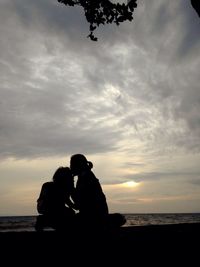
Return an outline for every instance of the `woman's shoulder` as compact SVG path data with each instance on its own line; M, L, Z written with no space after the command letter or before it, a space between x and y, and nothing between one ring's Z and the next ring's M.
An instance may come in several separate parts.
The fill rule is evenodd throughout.
M43 183L42 187L43 186L44 187L48 187L53 185L53 182L51 181L50 181Z
M52 181L48 181L48 182L43 183L42 188L42 190L49 190L54 187L54 183Z

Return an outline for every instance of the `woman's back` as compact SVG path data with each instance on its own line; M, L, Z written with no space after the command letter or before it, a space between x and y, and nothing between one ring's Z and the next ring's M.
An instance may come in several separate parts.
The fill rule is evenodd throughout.
M37 201L37 208L39 213L42 214L57 213L61 210L65 208L65 204L66 200L69 196L68 195L63 189L64 188L60 188L53 182L47 182L45 183L44 183L41 190L40 195Z
M41 191L39 197L37 201L37 208L39 213L42 214L57 213L57 214L61 212L66 208L64 204L69 203L70 196L74 189L74 185L73 178L71 171L68 167L59 167L56 171L53 176L52 181L44 183L42 186Z

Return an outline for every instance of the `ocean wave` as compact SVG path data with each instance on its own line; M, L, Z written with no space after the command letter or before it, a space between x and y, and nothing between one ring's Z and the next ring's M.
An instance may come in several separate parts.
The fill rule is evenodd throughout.
M126 224L122 227L135 226L156 225L170 224L191 223L200 223L200 213L196 213L184 214L177 213L173 214L124 214L124 215L126 219ZM36 220L36 216L10 216L8 217L0 217L0 232L17 231L35 231L35 228L34 228Z

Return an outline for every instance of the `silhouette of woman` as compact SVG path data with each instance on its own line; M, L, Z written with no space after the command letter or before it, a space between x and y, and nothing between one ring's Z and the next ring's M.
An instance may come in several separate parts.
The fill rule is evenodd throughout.
M92 162L88 161L84 155L80 154L76 154L71 156L70 163L70 168L74 176L78 176L75 193L73 199L77 206L79 211L80 222L85 226L95 227L98 226L102 227L115 226L117 227L123 225L126 221L124 217L120 214L109 214L108 206L107 203L106 198L103 192L99 181L91 170L93 166Z
M73 194L74 189L74 182L72 174L70 168L66 167L59 167L56 171L53 176L52 181L43 184L41 190L39 197L37 200L37 209L38 213L44 215L37 217L36 225L35 226L36 230L42 230L45 226L50 226L57 230L62 230L68 227L72 226L74 220L75 212L75 206L73 202L72 202L70 198ZM66 203L68 206L67 208Z

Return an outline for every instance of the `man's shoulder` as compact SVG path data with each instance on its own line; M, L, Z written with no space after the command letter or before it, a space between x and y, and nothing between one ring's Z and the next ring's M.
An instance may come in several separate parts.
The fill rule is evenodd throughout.
M99 181L99 180L94 173L90 170L90 171L85 172L84 175L86 178L87 179L88 178L91 182L91 180L95 181Z

